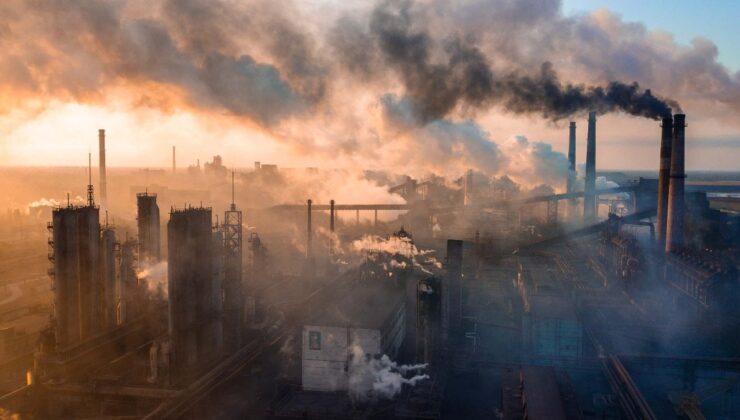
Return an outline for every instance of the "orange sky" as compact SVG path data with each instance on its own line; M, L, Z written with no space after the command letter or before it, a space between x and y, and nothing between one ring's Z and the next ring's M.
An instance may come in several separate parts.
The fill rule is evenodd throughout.
M352 67L359 44L349 43L349 52L337 52L340 41L374 36L371 23L376 3L319 1L275 4L258 0L241 3L158 0L85 1L52 6L9 0L0 7L0 44L7 54L0 58L0 166L86 165L88 151L97 152L97 129L107 129L108 166L170 167L171 146L177 146L179 167L222 155L227 166L251 167L254 161L273 162L283 166L384 169L396 172L458 174L471 165L500 165L489 172L516 171L516 161L503 150L509 137L524 136L532 142L545 142L564 155L567 151L567 118L556 124L542 118L540 110L515 116L500 103L470 104L463 99L434 119L448 124L449 132L434 131L428 122L406 129L394 127L380 101L385 94L400 98L416 93L408 80L408 66L395 68L377 52L357 69ZM638 82L657 94L679 100L688 116L686 163L689 170L740 170L740 73L733 73L717 61L717 47L708 39L694 38L689 44L677 42L671 34L626 21L605 8L565 17L557 0L542 1L539 8L527 7L527 2L418 0L412 3L407 37L427 36L431 66L444 62L450 39L463 37L482 55L495 75L511 71L531 77L544 61L551 61L563 84L602 86L606 81ZM660 128L656 121L614 113L599 117L597 167L601 169L657 169ZM586 123L578 110L578 162L584 162ZM350 31L337 37L341 24L351 25Z

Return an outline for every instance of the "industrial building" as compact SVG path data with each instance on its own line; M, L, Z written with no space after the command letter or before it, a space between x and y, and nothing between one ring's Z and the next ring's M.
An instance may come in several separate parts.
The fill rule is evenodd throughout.
M155 263L161 260L160 225L160 217L159 208L157 202L157 194L152 194L145 192L136 194L137 204L137 220L139 248L138 253L141 261Z
M169 332L171 343L173 368L182 371L196 368L218 357L222 347L222 309L220 305L221 291L218 255L218 250L214 248L215 239L212 227L212 213L210 208L198 207L189 207L182 209L172 209L168 226L168 274Z
M53 210L52 221L48 227L52 233L50 241L51 250L49 258L53 262L54 302L54 328L56 343L62 347L73 344L91 337L103 330L105 318L110 309L103 305L114 303L107 299L111 284L110 269L104 270L101 276L101 262L106 263L104 267L109 268L112 262L111 257L113 243L115 239L113 232L106 228L105 236L101 237L99 210L94 201L92 184L89 183L87 205L81 206L68 205ZM101 254L101 244L106 246Z
M329 307L322 308L322 313L303 326L302 335L302 386L304 390L333 392L340 391L347 391L350 378L353 374L352 359L358 357L356 353L361 350L363 357L376 358L386 355L395 361L405 337L405 298L401 290L392 285L364 283L351 288L343 288L337 292Z
M259 206L273 194L279 197L297 175L317 175L320 169L284 169L262 163L228 178L225 159L214 158L207 171L175 171L163 174L148 170L126 187L104 170L104 132L99 132L101 182L108 182L106 215L94 204L91 175L87 201L72 200L51 210L49 247L53 279L53 318L33 353L0 365L1 408L38 417L215 418L502 418L732 418L740 416L736 301L740 298L735 213L710 207L729 186L687 182L685 167L685 114L663 115L654 137L661 142L657 178L641 174L621 177L617 186L597 189L596 112L587 115L584 183L576 173L576 121L568 126L568 172L562 176L563 193L547 187L528 189L505 176L491 177L469 169L450 179L400 177L384 186L406 201L383 203L304 199ZM29 338L14 329L0 331L0 356L28 346ZM132 215L115 214L115 190L122 191ZM166 238L160 238L160 206L170 206ZM248 197L249 205L237 206L236 197Z

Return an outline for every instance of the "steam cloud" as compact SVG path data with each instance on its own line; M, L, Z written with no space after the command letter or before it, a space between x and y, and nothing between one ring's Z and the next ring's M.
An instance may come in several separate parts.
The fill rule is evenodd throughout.
M416 374L409 378L404 377L409 373L422 371L426 368L427 364L413 365L399 365L390 359L386 354L379 359L367 358L363 349L357 345L352 345L352 363L350 368L349 385L349 395L355 401L370 401L380 399L392 399L401 392L403 385L415 386L419 382L430 378L425 374Z
M146 282L148 293L161 296L166 299L168 294L168 289L167 285L168 279L168 266L167 262L160 262L152 265L146 265L139 270L136 274L137 279Z

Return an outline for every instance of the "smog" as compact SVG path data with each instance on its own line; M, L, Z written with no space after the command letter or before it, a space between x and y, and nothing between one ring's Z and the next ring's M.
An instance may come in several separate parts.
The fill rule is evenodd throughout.
M655 13L677 15L658 28L650 14L615 2L598 9L557 0L379 0L371 2L226 0L95 0L43 2L8 0L0 8L0 190L0 418L25 419L603 419L740 418L740 309L740 71L726 36L737 8L732 4L695 5L679 3Z

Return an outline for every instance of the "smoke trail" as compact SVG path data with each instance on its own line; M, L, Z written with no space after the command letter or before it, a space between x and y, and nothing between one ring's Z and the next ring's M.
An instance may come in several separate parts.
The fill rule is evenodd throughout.
M561 83L551 63L544 62L538 74L523 76L518 72L495 76L487 59L479 49L467 41L457 38L446 41L443 49L446 57L446 62L432 62L434 40L426 30L415 30L410 12L411 1L389 1L378 6L371 15L370 31L382 57L401 79L407 94L413 102L418 122L425 123L443 118L459 107L478 109L498 105L513 113L539 113L544 117L556 121L577 113L594 110L600 113L620 111L637 116L658 119L674 110L679 111L680 107L676 101L657 98L649 89L643 90L636 82L628 84L617 81L609 82L605 87L597 86L593 87Z

